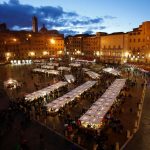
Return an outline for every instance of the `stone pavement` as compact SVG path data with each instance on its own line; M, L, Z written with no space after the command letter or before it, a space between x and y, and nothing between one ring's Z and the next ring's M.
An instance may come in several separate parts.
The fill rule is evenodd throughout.
M17 150L17 145L21 145L25 140L27 142L25 142L28 147L26 150L80 150L81 148L68 141L62 137L57 135L56 133L42 126L36 122L32 121L32 122L26 120L26 122L24 122L25 116L21 113L15 112L11 112L13 119L9 128L3 136L0 136L0 149L3 150ZM41 134L43 139L42 140L43 142L41 143L40 135L41 137Z
M28 145L30 149L36 150L40 150L41 145L47 149L53 150L65 149L63 150L76 149L81 149L66 140L61 136L60 136L51 130L49 130L42 126L34 122L28 124L28 121L26 121L27 125L28 126L23 129L21 129L22 123L19 122L22 121L22 114L16 114L16 118L15 118L11 128L7 130L5 135L1 137L0 148L1 149L15 149L16 144L21 142L22 137L27 140L27 145ZM137 77L138 84L132 88L131 87L129 93L133 96L130 98L126 99L126 100L121 106L121 110L116 113L116 117L120 120L122 125L123 125L123 129L122 133L119 133L112 130L109 126L104 130L106 135L107 135L108 139L106 144L107 146L108 147L104 149L113 149L113 147L115 147L116 142L119 142L120 147L123 144L127 138L127 130L129 130L132 132L133 129L135 124L135 120L137 119L137 114L138 104L142 90L141 82L142 83L141 77ZM87 150L93 149L93 145L91 145L91 143L93 144L95 139L94 139L90 137L85 133L82 134L84 135L83 140L85 142L81 142L81 146L84 146ZM35 90L33 84L32 84L34 79L37 83L39 81L38 76L36 79L36 74L33 80L32 79L29 74L26 74L22 76L21 81L25 77L29 84L27 84L27 89L33 91ZM56 124L59 126L56 128L60 130L58 130L62 135L63 127L63 123L59 122ZM78 107L76 108L69 108L70 113L76 114L81 109L77 109ZM54 122L53 118L51 118L49 123L51 123L49 125L52 129L57 127L53 126ZM81 101L82 105L86 105L89 107L88 105L91 104L87 101ZM40 138L40 134L42 134L42 137L44 142L41 142ZM20 78L18 72L18 78ZM10 74L14 72L13 70ZM54 121L57 122L57 119ZM29 73L29 69L28 72Z
M140 128L138 132L137 132L133 138L129 143L125 149L126 150L130 150L134 149L139 150L150 150L150 110L149 112L150 106L149 108L150 104L150 84L147 88L145 98L143 110L140 126Z

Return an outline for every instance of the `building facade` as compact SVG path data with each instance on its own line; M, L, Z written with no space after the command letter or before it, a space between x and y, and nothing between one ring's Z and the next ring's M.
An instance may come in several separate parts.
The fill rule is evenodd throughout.
M46 33L38 32L38 33L22 31L9 31L7 32L0 32L0 59L3 60L23 59L30 59L43 58L56 57L60 57L64 52L64 36L56 31L47 31Z
M148 22L145 22L137 28L133 29L133 31L129 32L128 35L128 49L132 52L131 54L130 61L141 62L150 62L150 21L146 21Z
M61 57L65 53L72 57L86 59L96 59L103 62L110 63L122 63L129 62L146 63L150 63L150 21L145 22L137 28L132 31L125 33L121 32L109 34L102 32L98 32L94 35L81 34L73 36L69 36L64 39L64 35L55 30L47 30L44 24L38 33L37 29L38 27L37 18L33 17L33 31L9 31L4 23L1 25L0 36L0 60L25 59L47 58L52 57Z
M96 58L103 62L114 63L136 62L149 63L150 63L150 21L146 21L148 22L145 22L137 28L130 32L126 33L121 33L123 32L109 34L101 32L96 33L96 35L86 35L74 36L70 36L65 39L66 47L66 51L75 57L88 58Z

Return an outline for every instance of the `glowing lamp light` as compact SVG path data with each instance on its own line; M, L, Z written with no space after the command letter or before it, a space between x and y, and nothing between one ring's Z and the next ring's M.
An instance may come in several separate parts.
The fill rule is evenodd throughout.
M54 39L50 39L51 44L55 44L55 40Z
M96 51L96 55L99 56L100 56L100 52L98 51Z
M16 42L18 40L15 38L13 38L13 41Z
M78 50L76 53L79 54L82 52Z
M48 55L48 52L47 51L43 51L43 55Z
M125 63L128 61L126 60L122 61Z
M72 62L73 58L73 57L71 57L70 59Z
M35 56L35 52L30 52L30 56Z
M57 54L60 55L62 54L62 51L58 51Z
M32 37L31 33L30 35L29 33L28 37Z
M22 61L18 60L18 64L21 64L21 62Z
M129 56L129 52L125 52L124 55L126 58Z
M12 54L8 52L4 55L6 55L6 57L10 57L11 55Z

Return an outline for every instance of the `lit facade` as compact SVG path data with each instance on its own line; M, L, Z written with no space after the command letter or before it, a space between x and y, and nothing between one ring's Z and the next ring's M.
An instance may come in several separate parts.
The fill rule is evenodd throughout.
M65 44L67 52L70 56L74 55L78 56L76 55L80 55L83 50L83 44L84 46L83 41L83 37L86 35L77 35L73 36L68 36L65 41Z
M146 63L150 63L150 21L145 22L137 28L132 31L125 33L121 33L123 32L109 34L102 32L98 32L94 35L81 34L73 36L69 36L64 39L64 35L60 34L57 30L52 30L48 31L44 24L42 28L41 28L39 32L16 31L12 31L4 30L3 25L0 34L0 60L25 59L47 58L52 57L61 57L64 53L64 47L67 54L74 57L79 58L96 59L108 63L122 63L129 62Z
M68 53L74 54L74 57L79 57L89 58L89 57L93 58L97 58L101 61L104 62L115 63L136 62L150 63L150 21L146 21L148 22L145 22L137 28L130 32L126 33L121 33L123 32L109 34L101 32L99 32L95 35L85 35L80 35L81 39L79 37L77 41L77 36L73 36L67 37L65 42L66 44L66 49ZM76 54L76 50L80 51L77 56Z
M45 33L40 32L38 33L22 31L9 31L7 32L0 32L0 56L1 60L23 59L29 59L44 58L48 58L52 56L55 57L60 57L64 52L64 36L55 31L49 31Z
M148 22L145 22L137 28L133 29L133 31L129 32L128 35L128 44L129 42L128 46L129 50L133 53L132 54L129 60L132 62L134 61L135 62L146 62L150 63L150 21L146 21Z

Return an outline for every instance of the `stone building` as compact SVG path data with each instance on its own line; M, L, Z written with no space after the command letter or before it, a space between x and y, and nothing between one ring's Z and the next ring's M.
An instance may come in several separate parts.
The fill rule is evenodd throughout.
M133 62L146 63L150 63L150 21L142 23L138 28L136 28L131 31L126 33L120 32L116 33L108 34L104 32L98 32L94 35L83 34L79 34L74 36L69 36L64 39L64 35L59 33L57 30L48 30L44 25L39 31L35 30L31 31L10 31L6 29L6 25L1 25L0 35L0 60L25 59L47 58L52 57L61 57L65 53L71 57L86 59L96 59L103 62L110 63L118 63ZM33 29L39 26L36 21L33 24Z
M102 62L115 63L135 62L150 63L150 21L148 21L143 23L137 28L132 31L125 33L121 32L109 34L103 32L99 32L94 35L90 35L70 36L65 39L67 53L72 55L74 57L87 58L91 58L95 59L96 58Z
M64 51L64 37L63 35L53 31L48 31L44 33L40 32L38 33L23 31L10 31L6 32L0 32L0 59L3 60L22 59L30 59L41 58L58 57L62 55Z

